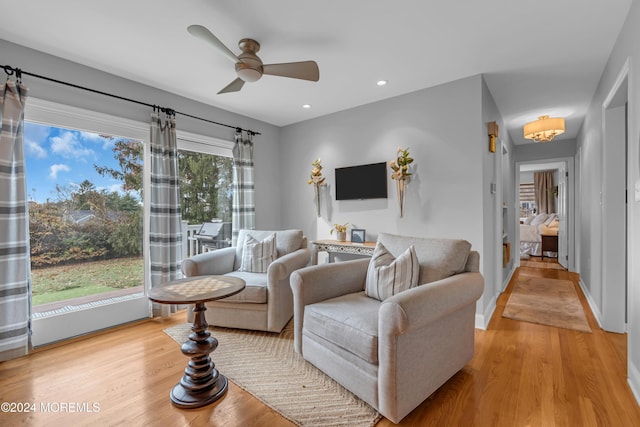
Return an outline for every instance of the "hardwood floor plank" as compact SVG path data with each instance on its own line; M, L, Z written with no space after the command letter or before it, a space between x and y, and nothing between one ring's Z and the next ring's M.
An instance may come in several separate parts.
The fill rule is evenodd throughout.
M626 335L605 333L599 327L578 285L578 275L561 270L528 268L516 270L507 289L497 300L495 312L486 331L476 330L475 356L471 362L403 420L400 426L589 426L640 426L640 410L626 381ZM178 345L162 331L166 327L186 321L186 313L179 313L168 319L154 319L39 349L31 355L0 364L0 401L30 403L41 405L99 403L99 411L84 413L64 411L50 405L49 412L19 413L0 413L0 425L25 426L105 426L115 425L144 426L226 426L289 427L293 424L232 383L227 394L219 401L206 407L193 410L179 410L169 403L169 391L181 376L187 362ZM523 322L500 317L515 283L519 274L573 281L593 333L586 333ZM376 426L386 427L395 425L383 418Z

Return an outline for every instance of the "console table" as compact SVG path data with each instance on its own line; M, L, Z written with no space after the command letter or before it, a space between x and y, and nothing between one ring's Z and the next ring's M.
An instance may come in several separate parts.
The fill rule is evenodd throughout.
M222 397L227 390L228 384L227 378L218 372L209 355L218 347L218 340L210 335L204 313L206 311L205 302L224 298L238 293L244 289L246 285L244 280L238 278L225 276L195 276L190 278L177 280L148 290L148 298L152 301L165 304L195 304L193 310L195 314L194 322L188 339L181 347L182 352L191 359L180 382L174 386L170 394L171 402L179 408L197 408L211 403Z
M319 240L311 242L314 247L312 254L312 263L317 265L317 252L327 252L329 256L329 262L333 262L333 254L337 253L361 255L366 256L372 256L376 244L375 242L353 243L349 241L327 240Z

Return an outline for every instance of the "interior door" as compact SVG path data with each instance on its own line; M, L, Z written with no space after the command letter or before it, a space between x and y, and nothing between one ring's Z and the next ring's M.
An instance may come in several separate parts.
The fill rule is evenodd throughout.
M558 203L557 212L559 217L558 240L558 263L562 265L565 269L568 268L568 249L567 226L568 194L567 187L568 176L566 162L563 162L558 174Z

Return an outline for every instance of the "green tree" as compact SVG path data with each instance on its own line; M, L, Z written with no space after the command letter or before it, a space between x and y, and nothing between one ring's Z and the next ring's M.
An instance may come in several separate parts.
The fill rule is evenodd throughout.
M206 222L216 218L231 222L232 159L225 157L187 151L179 151L179 167L181 194L181 211L183 219L193 224Z
M140 141L134 140L125 140L121 139L115 142L113 149L114 157L119 163L120 170L118 170L104 166L99 166L94 164L94 167L99 174L103 176L109 176L119 181L123 182L122 186L124 191L135 191L142 195L143 187L143 145ZM108 139L114 139L115 137L108 135L100 135Z
M179 163L179 174L181 193L181 207L182 219L192 224L202 223L217 218L227 221L231 221L232 187L232 159L227 157L206 154L180 150L178 159ZM131 140L117 140L113 147L114 158L118 160L119 170L105 166L93 165L97 172L104 176L108 176L123 182L123 189L127 191L132 190L142 194L143 184L143 145L139 141ZM122 210L132 211L133 207L132 200L119 198L118 203L123 203ZM107 135L102 136L106 138L114 138Z

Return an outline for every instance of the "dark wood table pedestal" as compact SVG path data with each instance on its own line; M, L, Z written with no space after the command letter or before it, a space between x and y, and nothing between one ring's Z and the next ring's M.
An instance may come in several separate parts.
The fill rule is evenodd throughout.
M195 317L189 338L181 347L182 353L191 358L179 383L174 386L170 394L171 401L176 406L182 408L195 408L207 405L217 400L224 395L228 387L228 379L217 370L209 354L217 348L218 342L209 332L204 313L206 309L204 302L197 302L193 310Z
M194 321L188 339L181 347L182 353L191 358L179 383L174 386L170 393L171 403L180 408L191 409L201 407L214 402L224 395L228 387L228 379L216 369L210 355L218 346L218 340L210 335L205 317L206 308L205 303L239 293L245 288L244 280L232 277L220 276L203 276L178 280L149 290L148 296L150 300L160 303L169 304L194 304Z

